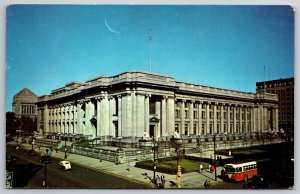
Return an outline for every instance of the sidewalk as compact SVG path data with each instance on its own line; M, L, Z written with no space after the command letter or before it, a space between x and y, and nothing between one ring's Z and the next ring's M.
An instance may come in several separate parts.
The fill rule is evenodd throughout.
M154 178L153 177L153 171L138 168L134 167L135 162L126 163L124 164L120 164L116 165L115 163L111 162L88 157L75 154L68 154L66 159L73 163L104 172L111 174L134 181L141 183L141 182L151 187L155 188L153 184L150 179ZM205 170L201 173L197 172L186 173L182 174L180 182L181 182L181 189L204 189L204 183L206 179L210 180L211 186L217 182L224 181L218 178L215 182L215 173L211 173ZM170 184L172 182L177 184L176 175L172 175L156 172L156 176L164 175L166 181L165 188L172 188L177 189L176 185ZM52 151L51 156L57 158L63 159L65 154L64 152L58 151L59 152ZM30 150L32 145L26 143L21 145L21 149ZM220 175L221 167L217 167L217 174ZM34 148L37 153L41 151L37 148ZM15 142L7 143L14 146Z

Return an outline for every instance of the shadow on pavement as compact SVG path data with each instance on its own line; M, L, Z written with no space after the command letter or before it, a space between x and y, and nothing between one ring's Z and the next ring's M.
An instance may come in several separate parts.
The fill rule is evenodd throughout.
M30 164L18 164L13 167L13 188L19 188L19 187L23 188L27 185L29 181L43 166L34 164L32 163L28 163Z

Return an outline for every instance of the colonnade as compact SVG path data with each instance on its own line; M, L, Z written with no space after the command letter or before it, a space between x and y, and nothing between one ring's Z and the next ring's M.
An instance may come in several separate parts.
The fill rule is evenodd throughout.
M267 104L237 103L227 103L204 100L192 100L175 98L174 95L155 95L127 88L125 92L116 94L110 94L106 92L102 92L98 95L71 102L54 105L45 105L39 109L39 113L42 120L38 121L43 123L43 130L46 132L68 134L79 134L88 135L94 138L98 136L125 137L143 137L150 138L150 127L153 127L155 137L162 137L174 135L174 130L178 130L179 134L190 135L202 135L211 134L234 133L263 132L269 129L278 130L278 108ZM155 103L155 113L150 113L150 103ZM154 96L156 100L153 102Z

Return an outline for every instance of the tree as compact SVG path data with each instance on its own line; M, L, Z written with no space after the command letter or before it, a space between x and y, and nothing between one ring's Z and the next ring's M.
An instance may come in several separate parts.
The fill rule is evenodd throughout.
M6 112L6 134L15 134L17 129L21 128L20 127L20 122L18 118L16 118L15 113L11 112Z

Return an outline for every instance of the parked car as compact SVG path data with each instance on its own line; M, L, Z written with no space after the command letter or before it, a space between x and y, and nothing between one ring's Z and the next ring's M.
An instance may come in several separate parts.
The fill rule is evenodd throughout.
M70 161L64 160L60 161L57 165L57 169L58 168L65 170L71 170L71 165Z

